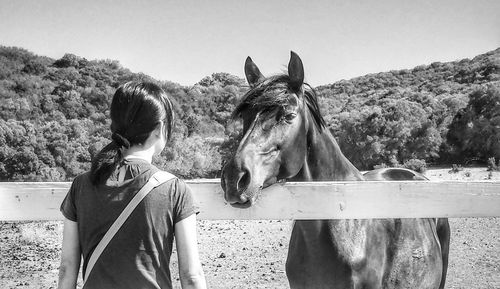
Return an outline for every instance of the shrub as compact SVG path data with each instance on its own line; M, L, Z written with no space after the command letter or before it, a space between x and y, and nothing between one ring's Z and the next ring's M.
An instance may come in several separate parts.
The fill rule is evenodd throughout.
M498 165L494 157L490 157L489 159L488 157L487 166L488 167L487 171L500 171L500 160L498 161Z
M424 173L426 171L427 167L425 160L417 159L410 159L403 164L402 167L413 170L420 173Z
M381 169L389 167L384 163L382 163L378 165L374 165L374 169Z
M452 165L452 169L448 172L451 173L457 173L463 170L463 169L461 165L453 164Z

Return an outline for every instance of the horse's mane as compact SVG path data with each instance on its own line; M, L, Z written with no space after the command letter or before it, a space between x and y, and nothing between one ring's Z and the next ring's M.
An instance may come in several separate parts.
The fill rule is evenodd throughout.
M260 111L271 109L278 107L283 107L287 105L290 97L289 92L291 89L289 85L290 77L285 74L280 74L265 79L259 83L245 94L233 113L232 116L233 119L240 117L241 113L249 109L253 109ZM309 109L316 125L320 131L327 126L321 114L317 100L316 92L314 90L309 84L304 83L301 90L302 91L296 95L303 98Z

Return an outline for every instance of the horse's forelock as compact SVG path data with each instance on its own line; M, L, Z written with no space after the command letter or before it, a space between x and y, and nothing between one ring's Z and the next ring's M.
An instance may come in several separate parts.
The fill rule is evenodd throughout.
M249 109L255 109L259 111L277 107L281 107L287 104L289 97L287 94L289 78L288 75L277 75L265 79L249 90L242 98L232 115L233 118L238 118L240 114Z
M241 113L249 109L255 109L259 111L286 106L289 102L290 96L288 92L290 89L289 83L291 78L285 74L268 77L251 89L243 96L241 101L237 106L232 115L233 119L240 117ZM314 89L309 84L304 84L302 95L308 107L319 130L321 130L327 126L321 114Z

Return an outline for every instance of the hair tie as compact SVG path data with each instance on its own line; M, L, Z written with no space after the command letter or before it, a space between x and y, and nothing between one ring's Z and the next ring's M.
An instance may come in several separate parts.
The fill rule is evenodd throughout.
M114 143L118 145L119 147L123 147L127 149L130 148L131 145L129 141L124 137L118 133L114 132L111 137Z

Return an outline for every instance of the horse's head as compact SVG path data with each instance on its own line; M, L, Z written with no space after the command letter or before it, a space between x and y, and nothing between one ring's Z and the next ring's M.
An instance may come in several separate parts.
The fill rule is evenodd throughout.
M302 62L296 53L292 52L290 61L288 65L288 74L273 76L265 79L249 56L245 64L245 73L251 89L246 93L233 113L233 117L240 117L243 121L243 135L236 152L223 169L221 184L225 192L225 200L236 206L249 206L253 204L262 188L272 185L279 180L293 177L300 171L303 165L308 148L307 137L308 130L315 125L321 130L325 124L319 112L315 94L311 87L304 83L304 71Z

